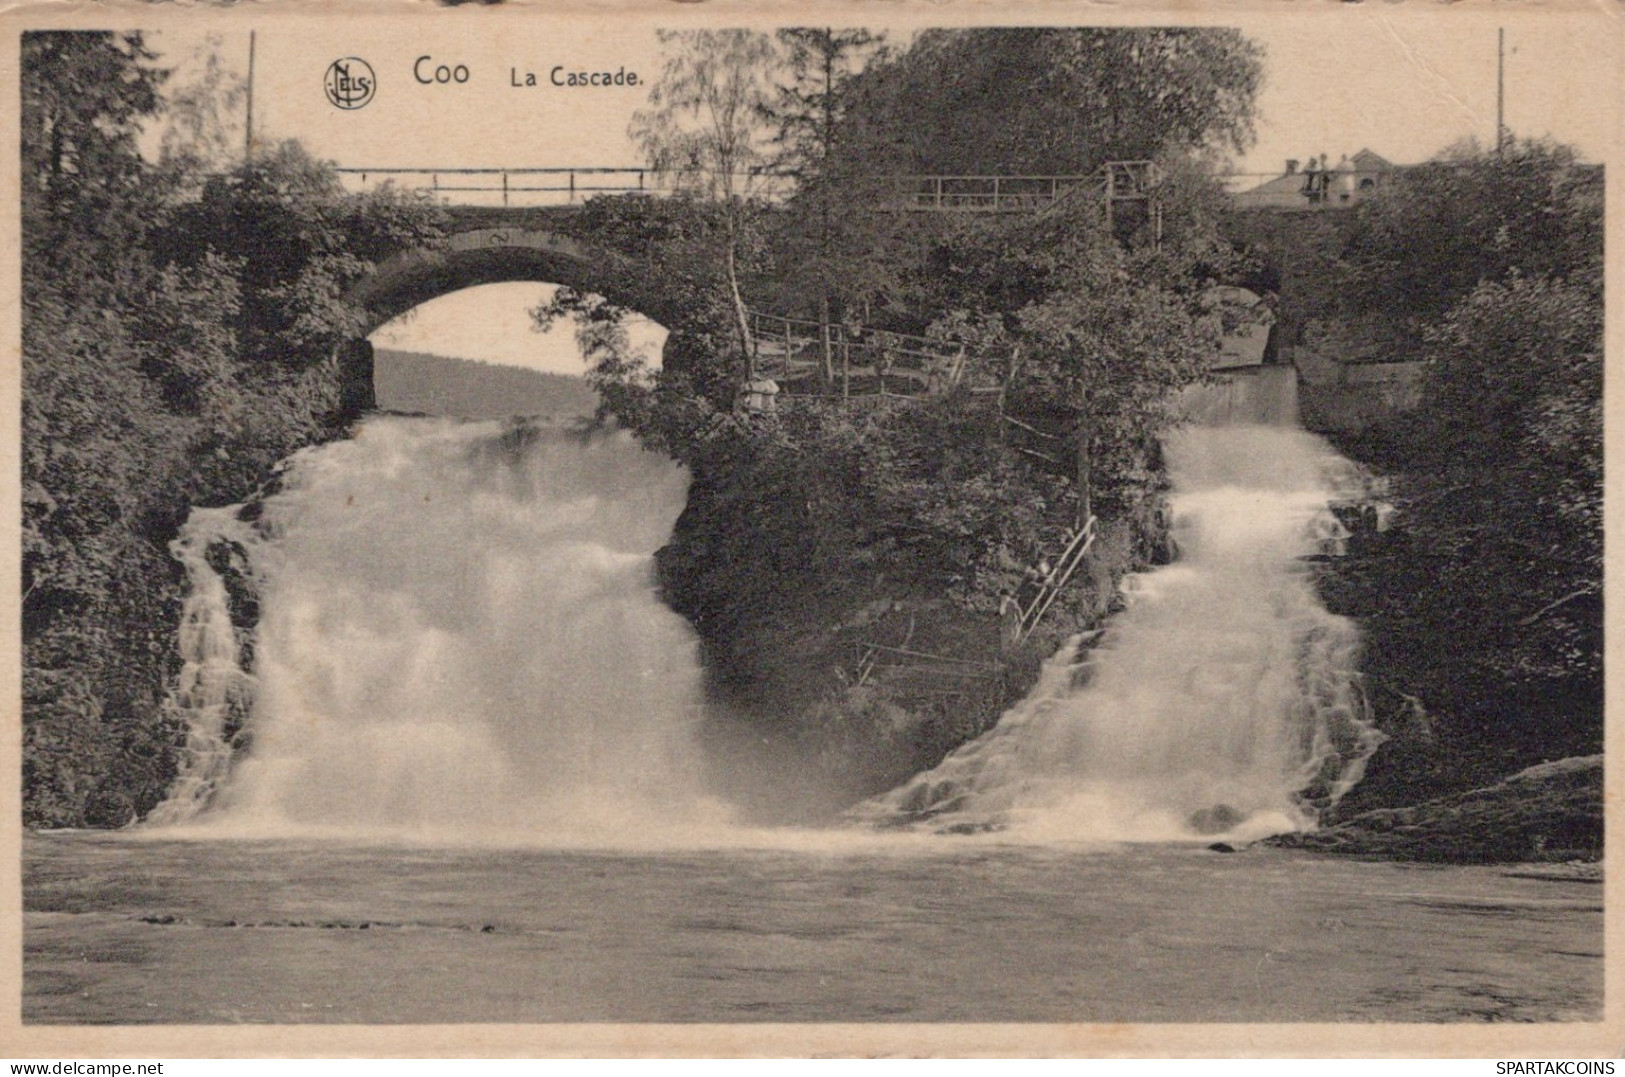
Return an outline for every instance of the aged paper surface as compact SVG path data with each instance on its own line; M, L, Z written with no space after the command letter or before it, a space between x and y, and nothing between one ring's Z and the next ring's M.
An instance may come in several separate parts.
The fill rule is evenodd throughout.
M151 834L112 842L53 832L24 837L22 787L3 782L8 854L5 858L0 1053L22 1058L523 1055L1363 1056L1616 1057L1625 1047L1619 975L1595 908L1617 888L1618 855L1604 883L1522 879L1473 910L1475 885L1507 886L1507 870L1445 867L1377 876L1370 893L1338 903L1346 858L1296 859L1214 879L1152 851L1124 871L997 847L910 872L880 853L842 849L843 837L676 843L669 859L659 844L578 837L550 853L496 840L369 846L272 832L227 833L220 860ZM662 75L663 31L862 27L898 49L937 27L1233 27L1264 48L1251 145L1228 153L1226 186L1233 195L1271 187L1294 210L1308 172L1333 177L1321 198L1359 201L1357 181L1467 145L1495 146L1498 129L1572 145L1583 165L1618 166L1624 85L1620 11L1604 4L849 4L634 3L501 5L18 6L4 15L0 107L16 144L25 35L46 31L139 30L177 88L199 87L195 120L145 130L138 149L148 161L191 150L204 174L295 140L357 193L392 183L454 207L443 254L417 254L384 241L358 258L408 258L398 277L360 286L388 317L467 287L525 282L614 287L613 274L558 280L544 270L592 259L556 222L592 195L633 198L670 193L629 130ZM365 326L376 348L513 363L503 350L535 351L524 311L539 295L506 293L500 304ZM1041 209L1057 191L1010 173L906 177L915 208ZM4 220L5 424L0 444L21 446L22 199L8 199ZM1453 910L1459 935L1438 936L1426 914L1382 923L1384 944L1415 956L1372 971L1363 938L1329 942L1362 901ZM471 787L508 780L426 721L422 757ZM6 761L22 774L21 661L6 661ZM259 898L297 884L343 896L289 915ZM20 537L26 493L7 468L0 531ZM22 592L5 585L7 655L21 657ZM1256 901L1247 931L1191 895L1213 885L1214 903ZM533 369L568 371L580 358L556 331ZM329 783L416 760L389 749ZM314 240L289 232L247 256L272 259ZM1024 917L1027 902L1066 906L1044 929ZM1619 194L1609 186L1606 233L1618 251ZM1553 951L1578 978L1572 990L1550 983ZM11 153L0 166L9 192L29 181ZM1516 944L1470 926L1473 918L1521 933ZM1301 1003L1319 984L1348 1005ZM682 902L682 939L657 927ZM896 947L896 969L855 939ZM463 257L491 249L519 252L514 263ZM548 998L527 995L551 961ZM633 343L659 344L653 329L632 325ZM1300 885L1317 912L1294 919ZM1174 914L1144 903L1162 885ZM1610 271L1606 293L1617 316L1621 285ZM1141 942L1141 914L1166 921ZM100 977L75 978L74 956ZM1444 980L1456 1002L1434 1003ZM487 936L507 950L469 948Z

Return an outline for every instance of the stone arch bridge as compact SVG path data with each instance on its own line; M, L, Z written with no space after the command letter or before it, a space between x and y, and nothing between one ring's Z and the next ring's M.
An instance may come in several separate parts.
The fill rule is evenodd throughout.
M670 327L680 320L675 298L627 255L570 234L566 226L581 206L573 202L561 205L515 206L447 205L450 221L446 235L431 243L402 250L388 258L352 287L347 297L366 313L360 335L341 349L344 413L357 415L376 406L372 347L366 337L386 322L431 299L484 284L529 281L562 285L598 295ZM1041 210L1078 184L1098 187L1110 221L1113 206L1145 204L1160 233L1160 210L1151 197L1149 162L1113 162L1088 177L910 177L895 208L910 211L1001 213ZM641 188L593 188L625 197L648 197L655 193ZM503 200L510 190L504 173ZM577 193L572 173L570 195Z
M635 310L662 324L673 325L679 313L673 299L663 296L657 282L643 280L634 261L624 255L570 235L560 229L572 207L489 210L461 207L452 211L452 222L445 236L431 243L402 250L378 264L372 272L352 286L346 298L365 313L361 335L341 349L344 412L355 415L375 407L372 346L366 338L385 323L422 303L454 292L486 284L529 281L554 284L603 295L612 302Z

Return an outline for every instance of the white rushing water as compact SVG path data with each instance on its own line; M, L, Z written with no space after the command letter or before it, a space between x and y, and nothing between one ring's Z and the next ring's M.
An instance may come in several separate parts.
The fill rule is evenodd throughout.
M1301 557L1336 551L1345 533L1327 508L1332 496L1357 492L1359 473L1318 439L1290 427L1192 426L1176 431L1165 441L1173 489L1176 562L1126 581L1128 608L1110 622L1101 646L1084 654L1074 642L1048 663L1036 688L986 735L954 752L940 766L856 813L872 821L922 820L952 829L1005 828L1033 838L1159 840L1221 833L1247 837L1313 825L1315 809L1335 800L1358 779L1380 737L1366 721L1355 674L1359 641L1356 626L1321 606Z
M191 581L179 639L184 664L172 704L189 730L179 778L149 823L245 834L608 843L730 843L748 839L701 787L702 678L694 633L657 596L651 554L666 541L687 495L684 472L620 435L585 439L554 427L375 417L353 439L308 449L287 462L274 493L248 506L197 510L173 546ZM996 829L1023 840L1167 840L1219 834L1246 837L1308 826L1358 778L1379 737L1366 721L1355 675L1358 631L1320 605L1302 557L1334 551L1344 536L1327 502L1358 493L1362 476L1318 439L1286 426L1189 426L1168 436L1178 561L1125 582L1128 604L1093 651L1071 644L1049 661L1036 688L992 730L927 773L852 813L857 821L968 831Z
M353 439L313 448L293 457L257 519L234 508L197 511L174 548L192 580L180 641L185 664L175 702L191 731L173 795L150 820L270 834L318 832L464 836L517 831L583 837L704 823L717 815L700 790L695 731L702 703L696 638L656 594L651 555L667 538L686 497L686 476L675 464L639 449L625 434L584 440L558 428L375 417ZM220 561L236 553L261 606L249 675L240 668ZM227 738L236 712L247 746L234 751Z

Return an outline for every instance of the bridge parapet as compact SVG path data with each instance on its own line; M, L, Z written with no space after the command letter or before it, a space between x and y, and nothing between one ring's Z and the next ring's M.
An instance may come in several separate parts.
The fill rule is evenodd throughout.
M524 226L533 223L545 223L545 217L538 221L533 213L531 221L455 230L442 238L433 250L453 252L462 252L491 249L521 248L548 252L585 261L599 254L574 237L550 229Z
M667 195L692 187L692 174L664 172L643 168L591 166L548 168L336 168L342 182L351 190L371 190L389 183L404 190L421 192L449 206L497 210L571 207L598 195ZM1104 202L1109 215L1114 205L1129 202L1154 202L1160 172L1154 161L1108 161L1092 173L1071 175L985 175L913 174L886 177L883 181L882 208L904 212L1004 213L1040 210L1074 190L1085 189ZM758 196L777 201L794 192L793 178L754 170L745 179Z
M340 167L335 169L347 189L360 191L377 189L387 184L409 191L421 192L448 204L497 208L573 205L599 194L653 194L667 191L659 174L642 168L612 167L522 168L366 168Z
M679 316L674 295L648 283L633 263L619 253L548 226L558 223L558 209L511 210L497 218L455 220L447 234L432 242L404 249L379 263L373 272L352 287L347 297L367 312L366 333L421 303L449 293L486 284L525 281L555 284L604 295L612 301L644 314L662 324L672 325Z
M447 238L466 233L488 233L494 230L506 231L514 234L528 232L545 232L562 236L567 230L566 223L579 213L582 207L577 205L514 207L448 206L444 208L448 218L446 232Z

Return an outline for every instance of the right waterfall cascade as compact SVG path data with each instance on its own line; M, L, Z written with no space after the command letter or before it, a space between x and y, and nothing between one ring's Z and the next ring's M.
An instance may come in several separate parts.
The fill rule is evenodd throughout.
M983 736L952 753L939 766L857 810L856 818L880 824L917 824L950 830L1000 829L1038 840L1174 840L1223 835L1247 839L1315 826L1317 815L1356 783L1383 736L1369 723L1357 672L1360 641L1358 626L1321 605L1305 557L1340 552L1348 534L1331 511L1332 502L1364 496L1367 476L1320 439L1268 413L1236 426L1212 414L1165 436L1178 559L1173 563L1126 579L1126 608L1110 620L1098 646L1085 652L1075 639L1048 661L1033 691Z

